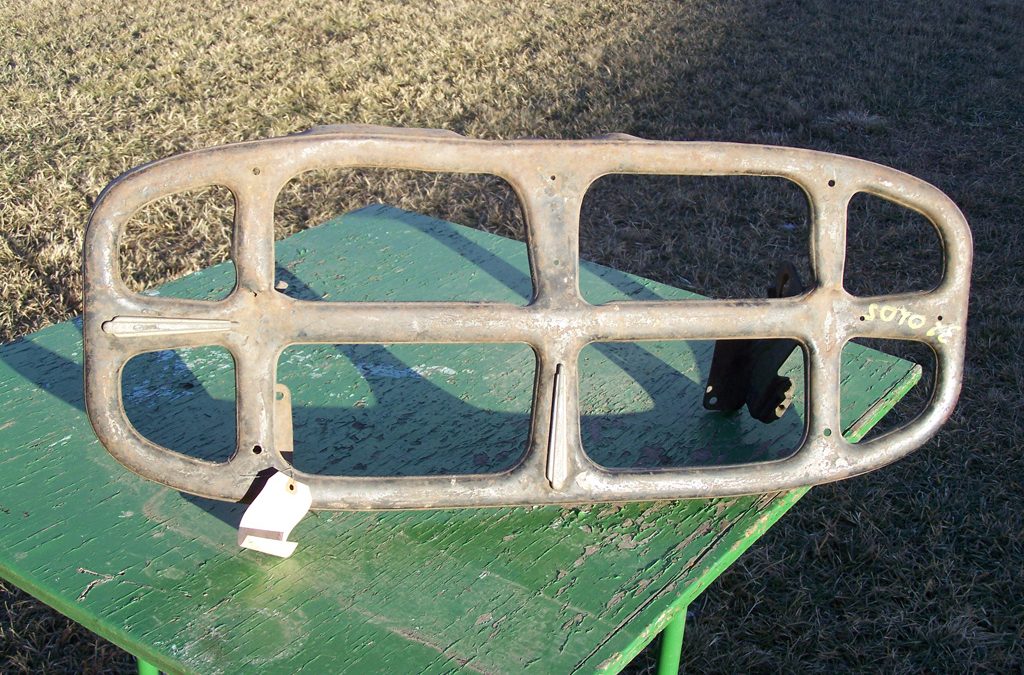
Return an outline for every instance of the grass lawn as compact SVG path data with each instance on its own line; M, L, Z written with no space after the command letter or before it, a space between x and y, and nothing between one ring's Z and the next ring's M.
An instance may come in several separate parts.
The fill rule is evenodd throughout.
M466 0L315 2L311 0L181 3L0 0L0 343L79 314L82 308L80 258L84 225L98 192L119 173L144 162L186 150L295 132L315 125L346 122L445 128L479 138L582 138L614 130L657 139L744 141L805 147L856 156L899 168L935 184L960 205L973 228L976 248L966 374L960 405L941 433L915 454L876 473L815 489L692 606L683 657L691 671L1019 671L1024 665L1024 339L1024 180L1024 4L1011 0L839 3L829 0L645 1L617 0L477 3ZM585 203L581 235L583 257L711 295L762 295L773 262L790 258L806 269L807 208L799 191L779 179L609 178L599 181ZM497 179L364 171L309 175L288 186L278 205L280 237L378 200L514 237L523 236L514 198ZM127 236L123 264L139 287L160 283L227 257L230 202L223 193L208 191L147 206ZM850 208L849 290L869 293L927 287L938 277L938 244L933 232L913 213L859 196ZM0 584L0 672L130 672L133 659L10 586ZM918 393L894 419L905 419L925 398ZM909 358L927 357L910 346L888 346ZM632 668L645 673L653 659L644 653Z

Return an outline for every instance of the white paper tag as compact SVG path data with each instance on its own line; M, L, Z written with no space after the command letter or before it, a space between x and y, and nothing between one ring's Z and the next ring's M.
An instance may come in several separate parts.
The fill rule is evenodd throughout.
M281 472L277 472L269 478L266 484L244 513L239 526L238 535L239 546L284 558L289 557L295 550L297 543L286 540L292 530L308 512L312 502L311 492L308 486L298 482Z

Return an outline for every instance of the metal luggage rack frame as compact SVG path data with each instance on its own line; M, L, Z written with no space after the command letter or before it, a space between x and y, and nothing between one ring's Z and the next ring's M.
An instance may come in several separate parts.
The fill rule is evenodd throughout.
M277 469L310 486L314 509L358 510L581 503L724 496L768 492L833 481L876 469L909 453L933 436L955 406L962 380L972 243L969 227L956 205L936 187L902 172L862 160L809 150L729 143L648 141L620 134L579 141L483 141L437 130L342 126L181 154L136 168L110 183L97 201L85 236L85 373L87 412L101 442L118 461L139 475L192 494L228 501L242 500L258 476ZM291 421L275 411L277 357L288 345L311 343L527 343L537 355L529 447L520 464L503 473L414 477L356 477L311 475L295 469L284 456L290 448ZM528 306L483 302L340 302L296 300L274 291L274 204L281 189L293 176L315 169L369 167L496 175L512 184L524 213L534 295ZM811 210L810 247L813 276L809 290L791 298L586 303L579 292L578 228L582 200L591 183L606 174L719 175L778 176L798 184L807 195ZM580 441L577 358L582 347L595 341L785 338L797 341L805 353L807 404L804 438L794 455L776 461L715 467L615 471L598 466L586 456ZM128 290L119 271L119 241L124 225L139 208L160 197L213 185L226 186L236 198L232 250L237 280L233 293L219 302L145 296ZM230 350L236 365L237 449L227 462L210 462L181 454L148 441L129 423L121 398L121 372L128 359L145 352L215 345ZM943 279L933 291L855 298L843 289L847 203L863 191L922 213L937 229L943 254ZM842 437L839 418L840 354L845 343L854 337L917 340L936 353L935 390L925 410L907 426L855 446Z

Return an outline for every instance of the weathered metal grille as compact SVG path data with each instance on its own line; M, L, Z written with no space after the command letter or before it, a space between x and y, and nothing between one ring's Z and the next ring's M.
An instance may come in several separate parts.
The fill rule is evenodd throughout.
M116 459L139 475L189 493L222 500L241 500L260 471L278 469L311 486L314 509L398 509L570 503L721 496L773 491L847 478L888 464L924 443L952 412L961 386L972 244L968 224L954 203L935 187L899 171L852 158L799 149L723 143L648 141L621 135L581 141L479 141L448 132L347 126L187 153L139 167L115 180L98 199L85 239L85 375L88 412L99 439ZM531 344L538 358L529 450L514 469L498 474L413 477L342 477L310 475L294 469L280 453L282 432L290 434L290 420L275 419L276 362L283 348L298 343L397 343L402 342L515 342ZM372 167L498 175L514 186L525 215L534 297L528 305L454 302L352 303L296 300L274 291L274 203L287 180L307 170ZM809 292L791 298L587 304L579 293L578 225L582 198L593 181L609 173L781 176L805 190L812 210L810 249L814 279ZM593 341L790 338L800 342L806 358L806 433L796 454L778 461L718 467L653 470L607 470L590 461L580 444L577 365L580 349ZM130 291L120 276L118 256L120 231L135 211L161 196L212 185L227 186L236 198L233 253L238 285L222 302L144 296ZM142 352L219 344L230 351L236 363L237 450L230 460L216 464L180 454L146 440L130 425L121 401L121 369L130 358ZM847 202L857 192L871 193L922 213L938 230L944 257L943 277L935 290L866 298L853 297L843 289ZM839 424L840 353L845 342L855 337L918 340L935 350L937 369L934 395L925 410L908 426L857 446L844 441Z

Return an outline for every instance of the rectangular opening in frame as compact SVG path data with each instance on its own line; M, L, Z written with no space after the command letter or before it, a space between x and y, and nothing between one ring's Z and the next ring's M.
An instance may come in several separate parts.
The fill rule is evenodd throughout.
M511 186L498 176L367 168L306 171L285 184L275 204L275 237L280 240L275 283L281 292L293 298L356 302L398 302L425 301L504 302L521 306L528 304L533 292L525 243L526 233L520 204Z
M229 352L221 347L208 346L186 349L145 352L134 357L125 364L121 374L121 385L123 406L130 423L143 436L154 443L179 453L210 461L226 461L236 449L236 401L234 360Z
M868 338L858 338L845 344L842 351L840 412L845 436L852 442L864 442L872 440L883 434L906 426L924 410L933 393L936 368L934 352L926 344L915 341Z
M609 342L591 344L582 351L579 359L581 432L583 447L592 461L608 469L657 469L725 466L777 460L789 457L799 448L805 432L804 355L799 346L783 355L781 365L761 386L751 372L759 366L755 362L772 341L767 340L719 341L730 346L747 343L753 360L735 365L734 373L718 391L711 386L715 342L705 341Z
M781 264L791 264L805 284L811 283L809 240L809 209L806 196L798 185L784 178L758 176L638 175L609 174L594 181L584 197L580 219L580 254L584 261L580 289L587 302L598 304L624 300L647 301L694 298L733 299L765 297L766 289Z
M519 344L419 344L295 345L283 351L278 363L278 381L290 390L293 433L293 466L306 473L341 476L407 476L498 473L514 468L525 454L529 437L536 359L531 347Z

